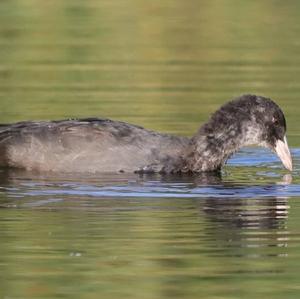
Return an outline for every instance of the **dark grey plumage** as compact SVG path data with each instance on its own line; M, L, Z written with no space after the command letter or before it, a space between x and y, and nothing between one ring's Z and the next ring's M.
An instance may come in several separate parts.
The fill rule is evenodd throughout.
M23 122L12 124L0 125L0 165L43 171L78 172L163 172L169 173L213 171L219 170L233 153L243 146L255 144L271 148L277 152L281 149L282 160L286 167L291 169L291 161L288 150L285 139L286 125L284 115L280 108L270 99L253 95L244 95L226 104L213 114L209 121L201 127L194 137L188 138L159 133L126 123L104 119L92 118L56 121L42 122Z
M191 171L205 171L217 169L223 166L224 164L231 155L242 147L246 146L255 145L266 147L274 151L278 140L285 141L286 123L284 115L282 111L277 104L270 99L254 95L243 95L230 102L227 103L214 113L208 122L202 126L194 137L193 136L184 159L184 169Z

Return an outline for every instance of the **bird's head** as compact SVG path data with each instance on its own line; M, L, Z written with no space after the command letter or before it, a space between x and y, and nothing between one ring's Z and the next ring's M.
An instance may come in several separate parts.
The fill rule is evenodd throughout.
M244 146L257 145L269 148L278 155L284 165L288 170L292 171L292 160L286 137L286 123L284 115L282 111L276 103L270 99L261 96L251 95L243 95L225 104L212 115L208 122L203 125L192 139L185 158L186 164L185 168L194 172L209 171L220 169L230 156Z
M248 125L247 129L248 143L257 144L268 148L275 152L282 162L285 167L292 172L292 160L286 137L286 122L284 114L278 105L270 99L264 97L253 95L245 95L233 101L240 110L240 114L237 114L237 118L242 118L245 116L250 117L250 121L246 122Z

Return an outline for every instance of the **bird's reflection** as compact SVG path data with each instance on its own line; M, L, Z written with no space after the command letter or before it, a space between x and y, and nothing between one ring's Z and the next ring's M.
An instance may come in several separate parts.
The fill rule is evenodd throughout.
M286 226L286 221L288 214L288 198L278 198L272 197L270 198L245 199L233 198L218 199L210 198L205 200L202 207L207 217L212 221L222 223L228 227L242 229L261 229L259 230L268 229L284 229Z
M287 256L286 248L289 240L289 234L287 228L288 211L289 207L287 198L283 198L269 197L271 198L244 199L230 198L222 199L206 199L202 207L207 220L212 224L207 226L207 234L213 237L216 247L221 248L230 248L230 254L232 255L257 257L274 256L278 257Z
M184 190L181 194L195 195L189 199L201 219L201 223L205 222L206 234L215 241L214 247L224 247L234 244L235 248L242 247L286 247L288 240L286 224L288 216L288 198L283 196L276 196L276 192L290 184L292 180L291 175L286 175L280 179L267 183L261 183L256 186L259 190L264 189L265 196L261 197L251 193L251 197L243 196L249 192L249 185L223 179L220 173L213 173L197 175L147 175L127 174L107 175L77 175L32 173L19 170L3 169L0 173L0 180L2 188L15 195L13 189L21 185L26 186L37 183L45 189L57 184L57 189L62 188L63 182L70 181L73 185L82 184L89 186L95 186L101 197L101 191L106 190L112 186L123 184L120 192L127 192L130 184L130 193L146 189L150 182L155 182L147 192L147 196L151 197L151 192L162 189L170 191L174 187ZM197 198L197 191L209 187L214 190L214 194L206 197L202 194L201 198ZM11 197L4 196L0 201L0 207L11 207ZM230 196L228 190L238 194ZM165 193L159 193L163 199ZM120 204L126 205L126 200ZM169 187L164 189L160 186ZM268 196L268 192L273 195Z
M224 197L220 196L194 199L195 204L198 208L199 212L199 217L205 217L208 224L206 226L206 233L215 244L212 246L219 248L230 247L232 255L235 249L239 255L249 255L259 257L267 255L276 256L287 256L285 249L287 247L289 236L287 228L287 223L289 207L288 202L288 197L284 196L274 196L278 191L282 191L288 185L292 183L292 174L286 174L282 177L256 186L251 186L254 191L263 189L266 194L262 197L256 196L252 193L250 197L228 196ZM215 188L219 188L220 194L226 190L239 190L238 195L248 192L249 184L242 184L237 182L224 180L220 174L211 173L192 177L181 177L182 180L192 183L196 189L210 185ZM241 253L237 248L256 248L256 252ZM279 251L275 251L266 252L264 248L274 248L279 248ZM165 177L164 181L171 181L175 178ZM268 196L268 192L273 195ZM260 250L264 250L263 254Z

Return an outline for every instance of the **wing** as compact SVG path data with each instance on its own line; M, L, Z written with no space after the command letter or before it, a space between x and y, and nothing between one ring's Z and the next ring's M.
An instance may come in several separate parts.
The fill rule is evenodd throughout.
M180 151L187 142L186 138L182 138L159 133L145 129L141 127L121 122L113 121L108 119L89 118L85 119L67 120L48 122L22 122L10 125L0 125L0 151L1 155L0 164L31 169L65 171L87 171L91 172L102 171L134 171L148 165L159 162L171 155Z

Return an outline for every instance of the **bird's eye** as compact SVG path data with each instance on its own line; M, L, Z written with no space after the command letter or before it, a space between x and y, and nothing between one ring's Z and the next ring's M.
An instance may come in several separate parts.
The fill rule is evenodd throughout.
M277 118L273 117L272 120L273 124L275 125L279 125L279 122Z

